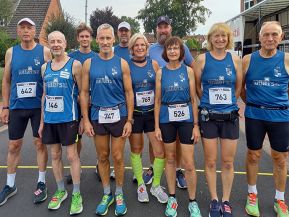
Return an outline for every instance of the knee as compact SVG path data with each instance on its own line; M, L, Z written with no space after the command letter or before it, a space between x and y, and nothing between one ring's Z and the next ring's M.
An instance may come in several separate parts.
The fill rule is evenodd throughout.
M59 161L61 159L62 153L61 151L55 151L51 152L51 160L54 161Z
M165 157L164 152L160 150L156 151L154 151L154 157L162 159Z
M257 165L261 156L261 153L257 152L253 152L249 151L247 154L247 162L251 165Z
M79 157L76 151L75 152L69 153L67 153L67 158L70 163L73 162L77 161L78 159L79 161Z
M19 141L13 141L11 142L10 140L9 144L8 151L10 154L16 154L20 152L21 148L21 142Z
M222 168L226 170L230 170L233 169L234 165L233 166L233 161L229 161L223 160L222 163Z
M132 152L136 154L141 154L142 152L142 147L140 146L132 146L131 149Z
M119 153L114 153L112 156L114 163L115 164L122 164L123 162L123 154Z
M109 153L104 152L100 154L98 154L98 163L103 164L108 162L109 160Z
M195 171L195 167L193 161L184 161L183 164L183 166L186 172L194 172Z
M166 163L169 165L175 165L176 163L176 155L174 153L170 153L166 155Z
M35 145L37 153L38 152L43 152L47 151L47 149L46 145L42 144L41 141L35 141Z
M274 165L278 168L283 169L287 167L287 162L286 157L284 157L281 155L276 155L272 156L272 157Z
M205 164L207 169L216 169L216 160L215 159L213 160L206 160L206 163Z

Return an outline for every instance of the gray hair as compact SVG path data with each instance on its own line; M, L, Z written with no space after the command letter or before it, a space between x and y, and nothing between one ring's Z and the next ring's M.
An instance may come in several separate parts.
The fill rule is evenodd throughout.
M58 31L54 31L50 33L49 32L47 39L48 37L48 42L50 40L51 36L55 34L59 34L64 40L65 42L66 40L65 36L62 32Z
M283 33L282 28L280 22L276 21L266 21L268 22L264 22L261 27L259 34L262 35L263 30L265 26L270 25L276 25L278 27L280 35Z
M114 33L114 29L113 28L110 24L106 23L102 24L97 28L97 36L101 30L106 29L110 29L112 33L113 37L115 37Z

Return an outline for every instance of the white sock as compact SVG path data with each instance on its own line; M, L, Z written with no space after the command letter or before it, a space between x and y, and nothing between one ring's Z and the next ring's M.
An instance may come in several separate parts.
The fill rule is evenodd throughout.
M257 190L256 185L248 185L248 191L249 195L251 193L253 193L257 195Z
M12 174L7 174L7 184L9 187L13 187L15 185L15 181L16 173Z
M39 171L38 182L42 182L45 183L46 181L45 182L46 171L43 172Z
M276 189L275 198L277 200L283 200L284 202L284 192L281 192Z
M178 171L182 169L178 167L177 169L176 167L176 171Z

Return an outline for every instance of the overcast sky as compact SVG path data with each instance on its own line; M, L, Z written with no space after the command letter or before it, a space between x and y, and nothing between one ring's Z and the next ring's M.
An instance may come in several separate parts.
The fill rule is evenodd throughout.
M208 30L213 23L218 22L226 21L240 13L240 0L204 0L203 5L212 11L211 15L207 20L205 25L198 24L198 29L193 34L206 34ZM103 9L107 6L111 6L115 15L119 17L123 15L131 17L137 16L138 11L144 7L146 0L92 0L88 0L88 23L89 21L89 17L92 11L94 11L96 8ZM63 9L75 18L77 22L85 21L85 0L60 0Z

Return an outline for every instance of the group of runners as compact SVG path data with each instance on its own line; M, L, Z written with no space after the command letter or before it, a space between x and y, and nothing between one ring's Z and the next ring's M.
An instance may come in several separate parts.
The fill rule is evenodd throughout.
M81 165L80 161L81 133L93 138L97 154L97 172L103 185L103 196L95 211L97 215L106 215L110 206L115 202L115 216L125 215L127 211L125 196L123 191L124 175L124 150L126 139L129 138L131 163L137 186L137 197L139 202L149 202L149 195L146 185L152 183L150 193L161 203L166 203L165 215L169 217L177 216L176 182L178 187L188 189L188 208L190 217L202 217L196 197L197 187L197 176L194 164L194 147L201 139L204 152L206 178L210 194L209 217L233 217L230 197L234 176L234 162L239 134L239 118L237 101L240 96L246 104L245 117L247 148L246 164L248 187L248 194L245 209L250 216L260 216L256 183L259 163L265 133L269 136L276 193L273 205L277 217L288 217L289 213L284 199L287 171L286 165L289 143L289 102L288 98L289 72L289 54L276 49L284 36L279 22L273 21L263 23L259 33L260 49L242 59L228 51L233 47L233 36L229 26L224 23L216 23L209 29L207 52L193 59L187 47L180 38L171 35L172 31L171 20L166 16L160 16L157 21L156 29L157 43L151 46L143 34L137 33L131 36L131 28L128 22L119 23L118 29L119 45L113 47L115 41L114 30L110 24L103 24L98 27L96 34L96 40L99 46L99 53L91 52L92 29L83 23L77 29L77 39L80 45L79 49L67 55L65 51L67 43L64 34L59 31L54 31L48 35L48 48L34 42L36 26L30 18L23 18L18 22L17 31L21 43L7 50L6 54L2 88L3 100L1 120L4 124L8 124L9 140L7 162L7 182L0 194L0 206L17 192L15 177L25 130L30 119L34 138L39 172L36 190L34 194L34 203L41 203L47 199L47 191L45 179L48 155L46 146L50 146L53 172L58 187L48 205L48 209L57 210L68 195L64 182L62 155L62 147L66 147L67 158L70 165L70 175L67 182L73 184L70 215L79 214L83 209L80 187ZM143 173L142 156L145 133L149 139L151 168ZM216 163L218 155L218 143L220 143L221 160L222 196L217 195L217 186ZM161 179L164 169L168 188L168 194L161 185ZM110 177L115 178L115 193L111 191ZM110 153L113 160L114 171L110 174Z

